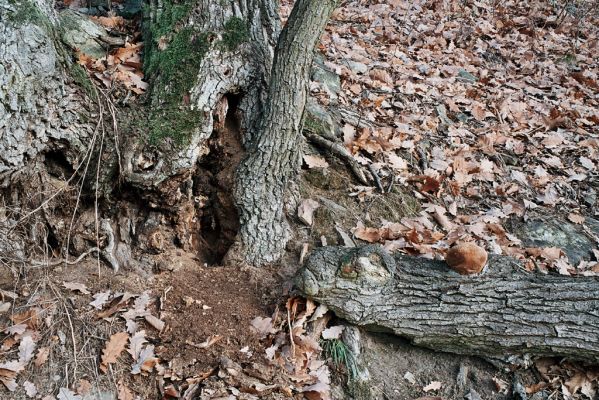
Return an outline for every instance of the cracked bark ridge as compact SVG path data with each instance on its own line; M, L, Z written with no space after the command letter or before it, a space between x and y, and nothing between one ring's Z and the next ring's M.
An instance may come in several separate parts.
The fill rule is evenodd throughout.
M44 0L32 1L37 13L29 15L23 10L26 6L25 2L0 0L0 76L0 159L0 188L8 188L26 167L28 162L47 150L62 150L70 161L74 162L91 135L91 127L80 122L81 99L75 87L70 86L68 76L64 67L61 44L54 41L54 37L50 31L57 20L54 10Z
M295 4L287 23L278 40L265 107L256 136L250 145L245 159L241 162L236 175L234 194L240 218L241 227L236 243L229 251L227 258L229 262L238 260L255 265L276 261L280 256L290 236L289 228L284 216L283 207L285 194L289 181L297 174L300 164L300 156L301 124L307 96L307 89L314 48L326 23L337 2L333 0L299 0Z
M493 358L505 359L511 355L546 356L561 356L595 363L599 362L599 277L572 277L527 273L512 258L496 256L490 258L488 268L480 275L462 276L450 270L444 262L395 254L392 261L379 247L367 246L362 248L324 247L314 251L297 277L297 286L307 296L326 305L340 317L373 331L387 331L411 339L414 344L442 351ZM390 273L396 265L397 270L394 275Z

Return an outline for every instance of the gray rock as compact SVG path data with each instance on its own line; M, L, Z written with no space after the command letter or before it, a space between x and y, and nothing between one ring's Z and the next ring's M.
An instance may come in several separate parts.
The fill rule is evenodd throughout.
M82 397L82 400L116 400L116 394L115 394L111 392L103 391L99 391L96 389L94 390Z
M336 126L330 114L313 98L309 97L306 104L304 126L305 129L312 130L321 135L334 141L335 137Z
M590 207L594 207L597 206L597 193L594 189L590 188L584 193L584 197L582 199L584 203Z
M422 74L424 75L428 75L430 71L430 67L427 65L425 64L421 64L417 66L418 71Z
M359 62L348 60L344 63L349 67L351 71L357 74L364 74L368 71L368 67L364 64Z
M464 396L464 399L469 400L482 400L481 396L473 389L469 389L471 390Z
M536 217L525 222L515 221L510 222L508 226L509 230L522 240L524 246L531 247L557 247L562 249L566 254L571 264L576 265L581 261L585 259L589 259L591 255L591 249L595 247L594 243L584 232L580 226L570 223L555 217L542 218ZM599 234L599 221L593 219L587 218L586 224L595 234Z
M124 17L129 19L134 17L137 15L141 14L143 2L140 0L126 0L123 4L123 8L117 12L117 14Z
M473 75L467 71L463 69L460 69L458 73L458 79L465 81L469 83L473 83L479 80Z
M341 89L341 84L340 77L333 71L326 67L320 57L316 56L314 62L312 70L311 79L322 84L334 98L336 98Z
M60 15L61 24L63 28L62 39L68 46L94 58L100 58L106 55L106 50L101 41L100 38L109 36L107 31L101 26L95 23L86 16L70 10L65 10Z
M447 113L447 111L444 104L440 104L436 106L436 109L437 113L443 124L447 125L451 125L454 123L448 118Z

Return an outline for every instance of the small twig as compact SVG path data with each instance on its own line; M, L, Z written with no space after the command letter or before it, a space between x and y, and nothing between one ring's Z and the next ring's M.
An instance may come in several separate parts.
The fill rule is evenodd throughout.
M392 173L391 176L391 178L386 191L388 192L386 193L391 193L392 191L395 179L395 174Z
M305 133L305 135L309 141L329 151L333 154L338 157L346 163L356 177L362 184L366 185L370 184L363 172L359 164L349 151L339 144L312 133Z
M290 342L292 349L292 357L295 359L296 352L296 348L295 343L293 338L293 334L291 322L290 313L289 309L287 309L287 318L289 333L290 338Z
M62 304L65 310L69 324L70 331L73 348L73 358L74 356L73 365L73 382L77 381L77 369L78 365L77 352L77 343L75 337L75 332L71 316L69 312L63 297L53 284L50 284L51 287L57 297L63 299Z
M380 178L373 165L374 164L369 164L368 167L369 172L372 174L374 180L377 187L380 191L380 192L384 194L385 192L385 190L383 186Z
M94 247L83 253L76 259L72 261L67 260L66 258L62 258L58 260L50 261L38 261L34 260L28 262L35 267L50 267L60 265L60 264L73 265L78 263L86 257L93 252L98 252L102 251L97 247Z

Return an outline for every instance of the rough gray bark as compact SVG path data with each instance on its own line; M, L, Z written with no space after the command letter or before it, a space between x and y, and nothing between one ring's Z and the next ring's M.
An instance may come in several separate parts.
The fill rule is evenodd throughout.
M379 247L367 246L359 249L328 247L315 250L298 276L298 288L311 298L325 304L341 318L374 331L389 331L412 340L415 344L441 351L495 358L504 358L510 355L559 356L599 363L599 277L571 277L526 273L515 260L504 257L492 257L486 270L479 276L462 276L449 269L444 262L399 255L392 257Z
M307 96L307 87L314 48L336 4L336 0L298 0L295 4L289 19L278 40L264 113L255 138L248 149L246 158L240 164L236 176L234 195L240 219L241 226L237 242L228 254L229 260L239 259L250 264L260 264L273 261L279 258L289 237L289 229L284 217L283 206L285 193L288 183L299 170L301 150L299 143L301 139L301 124Z
M16 174L23 170L26 164L45 151L64 149L69 141L80 152L91 135L89 127L81 123L79 116L81 99L73 86L69 84L69 78L64 65L64 53L49 31L57 20L55 13L44 0L33 1L31 7L37 7L37 12L25 9L25 2L0 0L0 83L0 189L8 187ZM73 161L76 155L72 152L64 155Z

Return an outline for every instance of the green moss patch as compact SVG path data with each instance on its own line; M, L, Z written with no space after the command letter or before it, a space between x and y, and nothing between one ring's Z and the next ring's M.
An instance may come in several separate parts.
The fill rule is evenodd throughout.
M303 171L299 188L302 199L310 198L318 201L321 206L314 212L314 221L310 231L310 238L316 243L320 243L321 237L325 237L329 245L342 244L336 226L342 227L348 234L358 221L362 221L368 226L379 227L382 221L399 222L402 218L417 215L420 210L419 201L408 192L403 190L398 186L394 186L390 192L383 194L375 193L364 202L360 202L356 196L350 196L351 184L358 184L346 166L335 159L327 158L330 164L329 168L323 169L316 168Z
M245 21L240 18L236 17L232 17L224 24L224 32L222 36L222 43L226 49L230 51L234 51L239 45L247 41L249 37L249 33L247 25Z
M28 0L9 0L8 3L16 9L7 11L7 19L12 22L18 25L21 25L25 23L31 23L40 26L44 26L49 23L47 18L34 3Z
M162 11L146 30L146 47L144 51L144 65L145 75L152 82L151 97L151 109L149 110L147 138L150 144L157 145L167 138L172 139L175 144L180 145L187 143L192 134L202 121L202 113L198 110L192 110L189 105L189 93L194 84L194 71L198 70L203 57L209 49L210 33L198 32L194 27L178 27L187 17L194 6L195 2L178 3L171 1L165 1Z
M92 96L94 92L93 84L88 74L84 68L80 65L74 62L70 61L71 63L68 69L70 75L73 80L79 87L83 89L88 96Z

